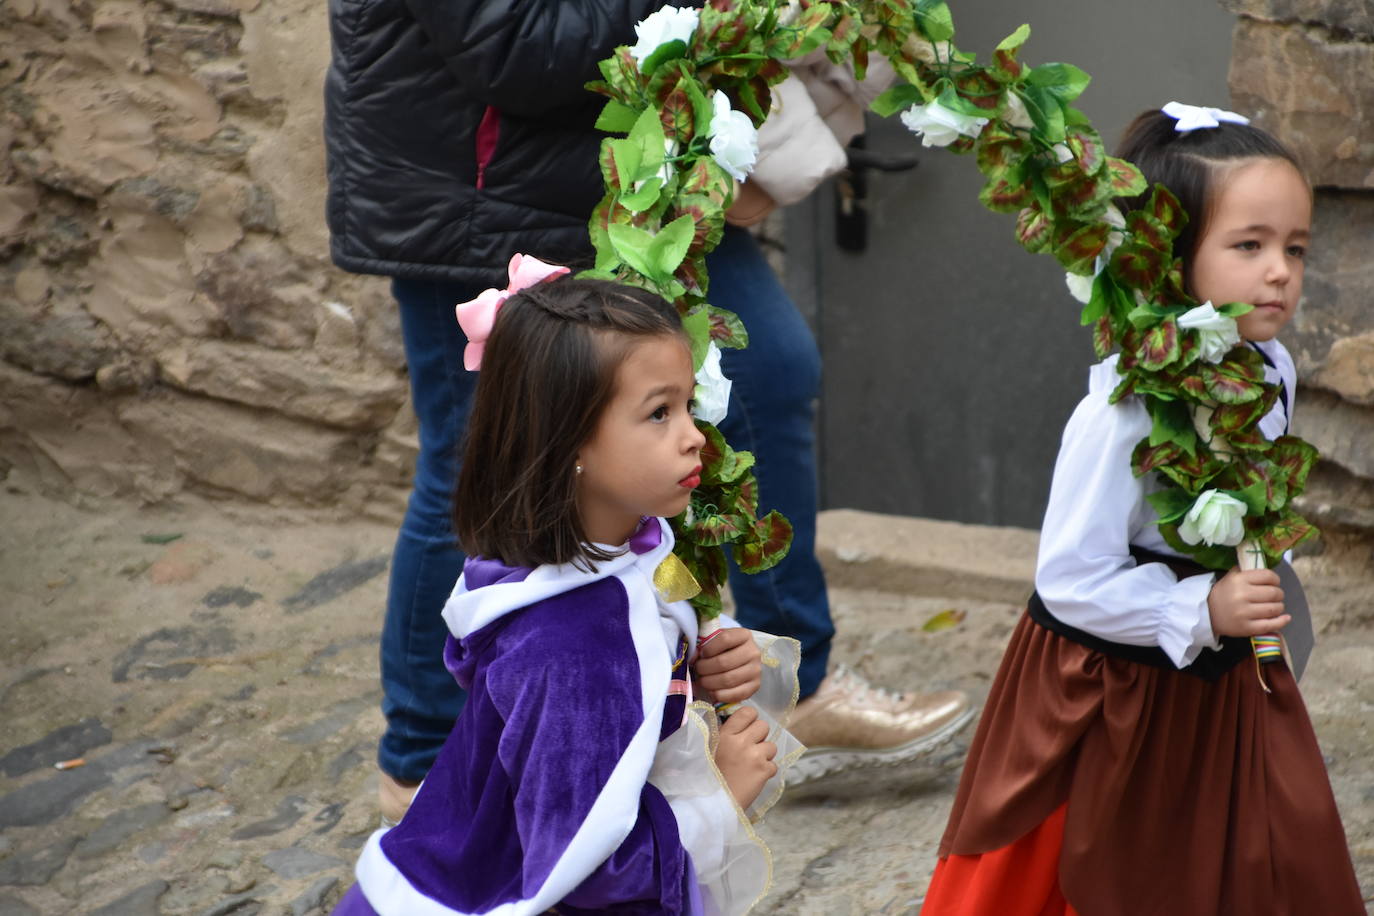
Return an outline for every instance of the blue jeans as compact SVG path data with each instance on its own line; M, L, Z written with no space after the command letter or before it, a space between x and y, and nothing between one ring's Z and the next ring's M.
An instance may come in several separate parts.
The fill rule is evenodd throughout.
M398 303L421 444L412 492L393 555L387 610L381 638L383 711L388 723L377 754L380 767L395 778L419 781L429 769L466 700L441 662L447 628L440 613L459 575L464 557L455 545L450 516L452 494L460 459L458 451L476 379L462 368L462 350L467 343L454 317L453 304L475 297L480 289L450 282L395 279L392 291ZM722 368L734 382L729 414L720 427L733 447L754 452L760 485L760 510L779 509L795 526L791 554L774 569L751 577L731 569L731 585L740 621L749 627L798 639L802 646L800 696L810 696L824 676L833 632L824 578L814 552L817 489L813 421L821 361L813 337L748 232L729 226L720 245L708 258L711 302L739 314L756 345L742 351L725 350Z

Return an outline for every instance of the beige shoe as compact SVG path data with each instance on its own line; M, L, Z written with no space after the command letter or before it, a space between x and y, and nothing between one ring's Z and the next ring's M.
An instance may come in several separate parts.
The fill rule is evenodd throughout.
M945 691L921 695L897 694L873 686L857 674L839 666L824 679L815 694L798 703L787 727L808 749L789 773L788 781L794 785L843 769L890 765L909 761L931 752L955 736L973 718L974 710L967 695L961 691Z
M378 796L382 827L394 827L402 820L421 783L398 780L379 770L379 783Z

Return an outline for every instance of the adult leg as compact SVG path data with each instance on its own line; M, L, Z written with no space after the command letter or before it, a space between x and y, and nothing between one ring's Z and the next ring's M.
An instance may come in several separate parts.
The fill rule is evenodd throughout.
M774 568L755 575L741 574L732 562L730 582L740 621L751 628L795 638L801 643L800 697L814 694L826 672L833 630L824 575L814 551L817 492L814 429L815 402L819 394L820 355L810 329L781 286L750 233L729 225L719 246L707 258L711 303L738 314L755 344L744 350L724 350L721 368L733 383L729 412L719 428L733 447L754 453L762 513L777 508L793 525L793 541L788 556Z
M380 655L386 729L379 745L378 762L384 776L383 797L388 789L385 776L403 785L419 782L429 770L463 706L465 696L443 664L442 653L448 631L440 613L460 573L464 557L455 542L450 517L452 495L460 459L458 446L467 418L477 375L463 369L462 352L466 342L454 316L454 303L474 297L480 290L452 282L396 279L392 290L398 304L412 395L419 428L419 448L412 491L394 550Z
M756 575L745 575L732 565L730 583L740 621L750 627L797 639L802 646L798 705L788 727L811 749L794 771L799 782L847 767L897 763L917 757L944 743L967 724L973 713L967 695L957 690L926 694L896 694L872 687L855 673L840 669L826 675L833 629L823 572L815 555L817 496L813 408L819 392L820 359L813 335L776 278L753 238L743 229L727 226L721 243L707 258L712 303L740 314L754 344L744 350L725 350L722 367L733 382L730 411L720 428L733 447L754 452L762 511L776 508L791 520L794 532L790 553L777 567Z

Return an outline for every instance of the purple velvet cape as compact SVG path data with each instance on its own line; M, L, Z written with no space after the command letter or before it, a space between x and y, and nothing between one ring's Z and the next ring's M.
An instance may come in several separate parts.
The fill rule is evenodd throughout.
M506 613L460 640L448 638L444 661L469 695L466 707L402 823L373 837L385 860L366 852L358 870L359 882L341 901L335 916L447 916L451 914L543 912L528 906L584 824L635 734L646 723L644 698L655 686L642 684L640 658L630 628L631 592L643 600L643 589L622 574L569 580L570 590ZM629 831L609 855L556 904L558 913L698 913L701 906L690 860L679 840L675 818L659 790L638 781L638 811L633 823L590 821L589 831ZM534 572L483 559L468 559L463 580L469 594L496 584L522 582ZM679 725L685 700L668 697L655 731L659 740ZM632 544L641 566L666 552L662 534L649 546L641 536Z

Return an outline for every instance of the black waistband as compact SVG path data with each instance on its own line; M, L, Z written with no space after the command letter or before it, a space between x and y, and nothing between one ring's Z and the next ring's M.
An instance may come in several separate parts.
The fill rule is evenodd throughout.
M1216 681L1252 654L1249 640L1243 637L1221 636L1221 649L1204 648L1192 664L1180 669L1159 646L1129 645L1106 640L1064 623L1052 615L1037 593L1032 593L1028 603L1028 613L1033 621L1060 636L1102 654L1150 666L1180 671L1211 681ZM1138 563L1157 562L1168 566L1179 580L1196 575L1211 574L1209 570L1187 559L1162 554L1133 546L1129 550Z

